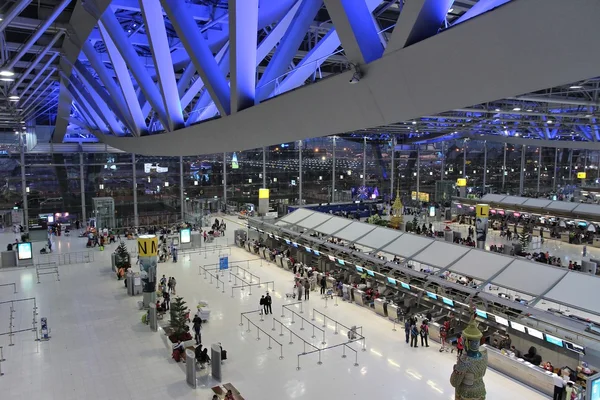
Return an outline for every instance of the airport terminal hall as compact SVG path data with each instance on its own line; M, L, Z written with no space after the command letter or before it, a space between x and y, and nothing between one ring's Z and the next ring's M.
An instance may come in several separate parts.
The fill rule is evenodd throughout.
M0 0L0 400L600 400L600 51L600 0Z

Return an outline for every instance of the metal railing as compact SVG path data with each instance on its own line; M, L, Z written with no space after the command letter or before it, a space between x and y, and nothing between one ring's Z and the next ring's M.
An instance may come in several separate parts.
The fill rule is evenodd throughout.
M37 264L35 265L36 269L37 282L39 285L40 281L40 275L56 274L56 278L58 282L60 279L58 267L56 263L54 262L47 262L49 263Z
M260 332L261 332L268 337L268 345L267 349L270 350L272 349L272 342L274 342L280 346L280 355L279 359L282 360L283 358L283 345L253 322L250 320L246 314L260 312L260 310L248 311L250 312L241 313L241 319L240 326L243 326L243 322L242 318L245 318L247 322L247 328L246 332L251 332L250 325L252 325L256 328L257 332L257 336L256 340L259 341L260 339Z
M324 351L334 349L337 347L342 347L343 351L342 358L346 358L346 349L354 352L354 366L358 368L358 351L349 346L349 344L354 342L357 340L353 340L347 343L342 343L320 349L315 350L298 354L298 366L296 367L296 371L300 371L300 356L307 356L315 353L319 353L319 361L317 361L318 366L324 363L321 359L321 353Z
M297 304L299 303L293 303L291 304L282 306L282 318L286 317L285 316L284 311L286 309L292 313L291 322L293 324L295 323L294 316L297 316L301 321L301 326L300 330L304 330L304 322L308 323L312 328L312 339L316 338L315 329L321 332L322 338L321 344L325 345L326 343L325 334L325 330L320 328L295 312L296 311L290 309L286 307ZM273 330L275 330L275 325L273 322ZM287 326L286 329L290 329ZM281 324L278 320L277 322Z
M13 286L14 294L18 293L17 292L16 283L13 282L13 283L0 284L0 287L9 286Z
M249 288L249 295L252 295L252 287L255 286L262 287L263 284L267 286L267 292L270 284L272 285L272 290L274 293L274 281L266 281L268 282L249 284L244 284L237 286L232 286L232 299L234 296L234 289L241 289L242 291L246 288Z
M338 335L338 327L345 328L348 332L353 331L357 337L357 339L352 339L351 342L360 341L362 342L362 351L366 351L366 340L362 332L362 326L355 327L355 329L349 327L332 318L321 312L320 312L313 308L312 321L316 321L315 315L317 314L323 316L323 327L327 327L327 320L328 320L334 323L334 334Z
M38 264L45 264L54 262L58 265L65 265L76 264L89 263L94 261L94 251L89 250L87 251L76 252L62 253L54 253L40 254L38 258L40 262Z
M9 346L14 346L13 339L14 334L24 332L33 331L35 334L35 340L39 342L39 338L37 328L37 321L38 309L36 300L35 296L31 298L17 299L13 300L5 301L0 302L0 305L5 304L10 304L9 328L7 332L0 333L0 336L7 335L9 336ZM13 330L15 327L13 323L14 318L14 314L16 313L15 307L15 303L22 302L26 301L33 301L32 314L33 315L32 322L32 327L25 329Z

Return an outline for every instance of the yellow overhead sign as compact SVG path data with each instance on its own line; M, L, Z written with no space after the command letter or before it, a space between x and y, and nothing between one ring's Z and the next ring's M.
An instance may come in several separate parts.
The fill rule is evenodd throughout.
M259 189L259 199L269 199L269 189L266 189L263 188Z
M489 205L485 204L477 204L475 208L476 212L476 217L479 218L488 218L490 209Z
M157 256L158 250L158 238L153 235L143 235L137 238L138 246L138 254L142 257L146 257Z
M587 176L586 172L577 172L577 178L580 179L586 179L586 174Z
M458 178L456 182L456 185L459 187L463 187L467 186L467 179L465 178Z

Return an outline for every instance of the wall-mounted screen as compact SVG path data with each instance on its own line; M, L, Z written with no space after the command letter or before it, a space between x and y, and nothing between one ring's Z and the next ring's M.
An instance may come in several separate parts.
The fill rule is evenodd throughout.
M585 356L585 349L584 347L570 342L564 341L564 347L572 351L576 352L580 354L584 354Z
M410 285L406 283L402 282L401 281L401 286L405 289L410 290Z
M591 381L591 390L589 399L592 400L600 400L600 379L596 379Z
M388 277L387 278L388 283L393 284L391 285L396 285L396 280L392 278Z
M528 334L541 340L544 340L544 336L542 332L532 328L528 327L527 328L527 332Z
M319 251L313 250L314 255L319 256L320 256L320 252Z
M363 272L363 268L362 267L357 265L355 268L357 269L355 270L362 273Z
M366 270L367 274L368 275L372 277L376 276L375 275L374 272L370 270Z
M426 292L427 296L433 299L437 300L437 295L433 293L429 292Z
M328 257L330 261L335 262L335 257L330 255Z
M17 247L18 257L19 260L28 260L32 259L32 246L31 242L20 242L22 243L18 243Z
M551 343L560 347L563 347L563 340L561 339L548 334L545 334L546 340L547 342Z
M450 299L443 297L442 298L443 303L452 307L454 307L454 301Z
M310 247L306 247L305 245L305 250L309 253L311 253L312 252Z
M291 243L291 241L287 239L285 239L286 244L290 245Z
M185 228L187 229L181 229L180 232L180 243L190 243L191 241L191 229L189 228Z
M476 310L476 315L484 319L487 319L487 312L477 309Z
M294 242L292 242L292 245L296 248L298 248L298 243Z
M500 324L505 326L509 326L509 321L506 319L502 317L498 316L494 316L496 322Z
M510 327L520 332L525 333L525 326L521 324L511 321L510 322Z
M343 266L345 266L345 261L341 259L338 259L338 263Z

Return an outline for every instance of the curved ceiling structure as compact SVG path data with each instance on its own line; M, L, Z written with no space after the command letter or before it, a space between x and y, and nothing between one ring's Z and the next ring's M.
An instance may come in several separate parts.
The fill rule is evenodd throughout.
M557 147L586 146L600 149L598 53L593 51L600 28L595 22L600 13L600 3L590 0L575 1L566 11L562 0L88 0L84 1L46 0L48 21L40 20L40 29L34 30L35 23L22 18L34 7L29 0L17 0L0 9L7 30L18 31L27 25L41 37L19 36L2 60L4 67L23 52L23 46L34 49L33 63L15 65L17 84L4 85L5 94L21 90L30 94L43 79L40 99L30 95L27 113L18 104L8 103L6 126L37 118L41 109L56 126L53 142L102 142L125 151L151 155L190 155L239 150L331 134L395 136L399 143L431 142L451 138L477 138Z

